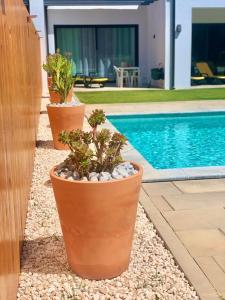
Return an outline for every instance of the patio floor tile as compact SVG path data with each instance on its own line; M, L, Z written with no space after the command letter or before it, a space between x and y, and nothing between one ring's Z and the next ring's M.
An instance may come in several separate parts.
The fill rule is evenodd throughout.
M181 194L182 192L171 182L160 182L158 183L144 183L143 186L146 192L149 196L153 196L168 195L172 195Z
M211 179L207 180L197 180L181 181L177 181L173 183L181 190L185 193L195 193L214 192L225 191L225 180L223 179Z
M225 293L225 274L224 272L212 257L197 257L196 260L198 264L202 269L209 279L211 281L218 292L220 294Z
M172 195L164 195L165 198L174 209L179 210L191 209L212 208L221 207L221 208L225 207L225 192L215 192L213 193L203 193Z
M211 256L224 255L225 251L225 236L218 230L214 229L211 229L207 230L192 230L180 231L176 232L177 235L186 247L193 257L204 257Z
M165 197L159 196L154 196L150 198L152 199L151 200L158 209L163 212L166 211L170 211L174 209L169 205L169 203L163 198Z
M225 227L225 210L220 208L209 208L205 209L190 210L170 211L163 211L163 214L166 219L173 229L177 231L181 230L204 229L214 229L219 228L222 223Z
M225 253L224 255L218 256L214 256L214 258L217 263L223 270L225 273Z

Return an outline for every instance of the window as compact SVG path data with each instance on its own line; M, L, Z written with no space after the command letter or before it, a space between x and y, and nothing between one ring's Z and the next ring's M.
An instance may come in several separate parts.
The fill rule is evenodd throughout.
M87 75L91 73L98 73L99 76L104 77L108 77L113 81L115 78L113 67L114 65L119 66L124 63L128 66L138 66L138 25L122 25L102 26L98 26L55 26L56 49L60 49L63 54L70 53L72 56L74 64L74 74L79 73Z

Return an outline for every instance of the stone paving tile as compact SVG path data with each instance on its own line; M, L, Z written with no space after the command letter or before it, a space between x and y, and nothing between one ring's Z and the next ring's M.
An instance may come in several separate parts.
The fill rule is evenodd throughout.
M225 292L221 292L223 293L220 293L220 300L225 300Z
M201 299L208 300L225 300L225 179L217 180L200 180L182 181L159 183L147 183L142 186L149 198L142 201L157 228L176 258L179 263L183 268L190 279L201 294ZM217 291L217 295L208 288L205 281L205 286L201 286L199 279L200 275L197 270L193 271L194 265L189 261L190 265L184 262L187 258L185 252L179 246L180 242L194 261L196 265L201 271L210 283L212 288ZM177 241L171 238L172 232L177 237ZM158 209L158 213L153 213L153 206ZM223 295L224 299L219 297ZM163 221L160 219L164 217ZM169 226L170 230L166 227Z
M220 226L219 228L224 235L225 235L225 226Z
M220 256L215 256L213 257L217 263L222 269L225 273L225 254Z
M174 184L181 190L185 193L197 193L214 192L225 191L225 179L209 179L207 180L199 180L179 181L175 181Z
M225 251L225 237L221 231L214 229L210 229L206 230L190 230L180 231L176 232L177 235L183 243L193 257L202 257L213 256L224 255Z
M200 268L194 259L190 254L188 250L172 229L169 223L165 220L157 207L152 200L158 196L150 197L142 189L140 199L141 204L143 205L147 214L153 223L168 247L185 273L187 277L192 283L196 289L202 300L220 300L215 290L211 284L206 276Z
M182 192L171 182L160 182L158 183L144 183L143 186L146 192L149 196L153 196L168 195L172 195L181 194Z
M225 210L220 208L208 208L204 209L189 210L171 211L162 211L164 216L174 230L178 231L179 230L205 229L214 229L218 228L222 225L224 225L225 227Z
M212 257L197 257L196 260L198 264L202 269L212 283L214 287L215 287L219 294L221 294L225 292L225 274L224 272L217 263Z
M221 208L225 207L225 192L220 192L216 193L203 193L172 195L164 195L165 198L173 208L177 210L193 209L210 208L222 207Z
M169 211L173 210L173 209L165 199L161 196L155 196L151 197L151 200L158 209L162 212Z

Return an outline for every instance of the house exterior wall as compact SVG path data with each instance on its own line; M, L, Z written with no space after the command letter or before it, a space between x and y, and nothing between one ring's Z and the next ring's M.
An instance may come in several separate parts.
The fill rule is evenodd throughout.
M147 11L146 6L142 6L135 10L126 10L102 9L78 10L74 9L70 10L54 10L48 9L48 30L49 52L54 54L55 50L54 25L110 25L117 24L121 25L128 24L134 24L139 26L139 65L141 69L141 81L143 85L146 85L149 79L148 76L148 62L147 62L149 54L148 49L147 22Z
M46 27L46 23L44 9L44 0L31 0L29 1L30 13L32 15L36 15L37 17L33 19L33 22L36 29L38 31L41 38L40 40L41 54L41 60L42 64L45 61L47 53L47 42ZM42 96L47 96L48 94L47 78L47 74L43 69L42 72Z
M166 21L165 17L166 11L165 0L160 0L155 2L147 7L147 46L148 52L147 54L148 72L153 68L163 67L165 69L166 65L165 54L166 32L165 29ZM151 80L151 84L154 86L163 87L167 85L168 78L166 76L165 81L157 81Z
M213 21L214 23L216 17L212 17L214 13L214 9L225 8L225 0L184 0L176 0L176 18L176 22L175 28L179 23L182 27L182 33L178 34L175 40L175 58L174 75L175 73L174 84L175 88L190 88L191 66L192 39L192 13L193 9L210 9L210 13L208 16L208 22ZM195 21L197 16L197 12L194 12L193 16ZM206 23L206 17L205 20Z

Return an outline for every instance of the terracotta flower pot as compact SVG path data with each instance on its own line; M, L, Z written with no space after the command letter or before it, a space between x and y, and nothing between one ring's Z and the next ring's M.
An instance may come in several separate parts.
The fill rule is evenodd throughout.
M53 139L53 141L55 149L62 150L69 150L68 146L64 145L58 141L59 135L61 131L65 130L70 131L76 129L81 129L83 128L83 124L85 111L85 104L81 104L77 106L49 106L48 104L47 109L50 123Z
M50 98L50 102L53 103L60 103L61 99L60 100L60 95L55 91L49 90ZM73 98L73 88L72 88L66 98L66 102L71 102Z
M114 278L118 276L128 268L130 257L138 201L142 175L143 172L142 167L134 164L138 170L137 174L124 179L105 182L91 182L69 181L59 177L54 174L54 169L51 170L50 174L56 201L63 234L67 253L68 261L73 271L78 275L84 278L97 280Z

